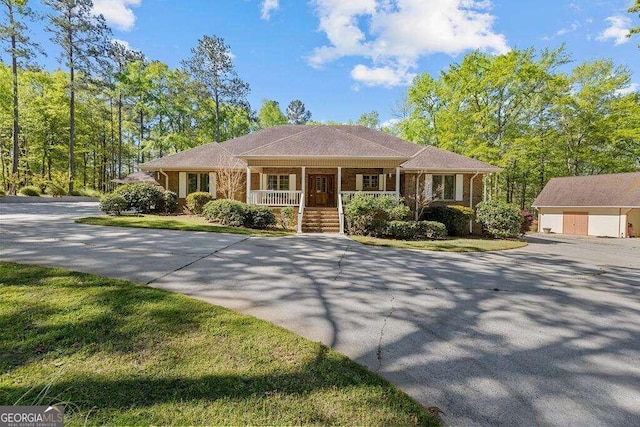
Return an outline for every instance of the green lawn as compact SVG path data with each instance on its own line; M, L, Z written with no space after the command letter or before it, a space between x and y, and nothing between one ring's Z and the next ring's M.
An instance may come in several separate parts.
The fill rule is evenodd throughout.
M66 424L155 425L283 425L308 424L385 425L436 425L437 421L412 399L378 376L320 344L309 341L272 324L187 297L122 281L68 271L0 262L0 405L67 404L65 418Z
M495 251L519 248L526 246L526 242L518 240L499 240L475 238L451 238L444 240L408 241L377 238L365 236L349 236L354 240L363 244L377 246L435 251L456 252L474 252Z
M184 216L169 216L147 215L140 215L138 216L110 216L90 217L80 218L75 220L76 223L95 225L139 228L162 229L224 233L238 234L255 236L270 237L284 236L293 234L292 231L278 229L260 230L244 228L222 226L208 223L202 217Z

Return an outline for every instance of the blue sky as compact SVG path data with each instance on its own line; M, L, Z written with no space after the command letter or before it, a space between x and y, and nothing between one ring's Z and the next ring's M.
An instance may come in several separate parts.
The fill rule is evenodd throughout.
M634 0L94 0L95 10L103 14L112 28L114 38L127 42L131 48L143 51L149 59L161 61L178 68L202 35L215 35L223 38L231 47L238 75L251 85L250 103L257 110L265 98L277 100L283 109L292 99L301 99L313 114L315 120L355 121L362 113L377 110L383 122L391 119L393 107L404 95L413 76L425 72L435 75L453 62L459 62L466 52L475 48L498 54L513 48L555 49L564 42L575 63L607 57L633 70L632 89L640 90L640 36L630 39L624 37L630 27L640 25L639 18L626 12ZM56 48L45 41L47 36L35 27L32 36L43 41L50 58L43 61L48 68L55 68ZM41 9L36 0L29 2L35 9Z

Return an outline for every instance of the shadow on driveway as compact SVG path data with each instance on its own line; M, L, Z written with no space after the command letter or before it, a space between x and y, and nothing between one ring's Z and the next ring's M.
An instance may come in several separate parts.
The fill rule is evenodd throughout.
M280 238L255 238L212 234L71 225L69 212L41 212L32 217L21 208L7 211L3 205L0 213L15 222L0 224L3 234L1 259L53 265L137 281L195 297L267 319L315 341L322 341L389 379L426 406L437 406L444 411L444 421L451 424L568 425L637 425L640 417L640 268L633 263L640 255L634 242L627 243L534 236L529 247L513 251L468 254L435 253L366 246L338 236L296 236Z

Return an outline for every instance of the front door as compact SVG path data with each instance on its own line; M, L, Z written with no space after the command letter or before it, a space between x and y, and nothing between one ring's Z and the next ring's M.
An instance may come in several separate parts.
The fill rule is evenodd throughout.
M308 205L312 207L330 207L335 206L335 191L334 189L335 175L316 174L318 175L309 175L308 188L308 192L309 196Z

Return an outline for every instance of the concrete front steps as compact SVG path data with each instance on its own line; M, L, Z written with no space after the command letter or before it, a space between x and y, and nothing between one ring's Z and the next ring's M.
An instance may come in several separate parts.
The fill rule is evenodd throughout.
M302 233L340 233L340 225L339 216L337 208L328 208L306 207L304 210L302 224Z

